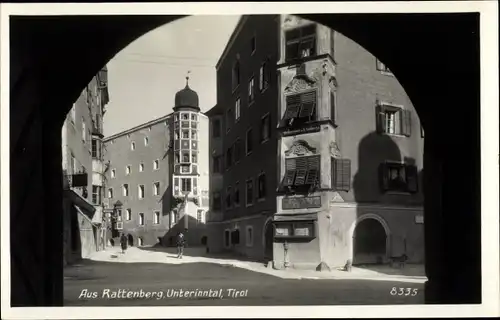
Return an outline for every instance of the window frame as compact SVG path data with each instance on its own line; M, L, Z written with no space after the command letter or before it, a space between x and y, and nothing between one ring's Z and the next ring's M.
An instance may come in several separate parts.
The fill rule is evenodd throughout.
M254 204L255 197L254 192L254 179L252 178L248 178L245 182L245 206L248 207L253 206ZM249 202L249 184L251 187L251 202ZM250 181L250 185L249 183Z
M144 199L145 197L145 185L141 184L139 184L138 187L138 199ZM142 192L142 198L141 195L141 190Z
M128 197L130 194L129 185L128 183L124 183L123 185L122 183L122 196L124 197Z
M144 213L140 212L138 215L139 222L138 225L141 226L145 226L145 217Z
M257 178L257 200L258 202L263 201L266 199L267 195L267 177L265 172L260 172ZM263 176L263 195L261 195L260 186L261 180Z
M155 181L157 182L153 182L153 195L156 196L160 196L161 193L160 190L161 185L159 181Z
M248 81L248 107L249 107L254 104L255 100L255 79L254 74L252 74Z
M260 130L260 143L262 144L270 140L271 136L271 121L270 112L267 113L261 117ZM263 131L266 126L267 128L267 137L264 137ZM265 125L265 121L267 118L267 126Z
M241 206L241 202L240 187L239 182L238 180L235 184L233 192L233 196L232 200L234 208L235 207L239 207ZM239 201L236 201L237 200Z
M153 161L153 170L159 170L159 159L157 159Z
M284 38L285 46L284 50L285 56L285 62L291 62L303 59L314 56L318 55L318 25L315 23L309 23L309 24L298 26L284 31ZM302 48L304 44L312 40L312 44L311 51L307 56L302 55ZM289 46L295 43L297 47L297 51L293 57L289 55ZM304 35L304 30L308 28L314 29L314 32L309 35ZM289 34L292 32L298 32L298 37L289 40Z
M154 210L153 213L153 224L158 225L161 223L161 214L159 210Z
M245 241L246 247L253 247L254 241L254 233L253 226L251 225L247 225L245 228ZM249 230L251 230L251 237L249 237Z
M288 127L293 119L293 123L297 125L301 125L305 123L317 121L318 119L318 98L319 90L316 88L312 88L298 93L286 94L284 100L285 109L282 118L282 122L285 122ZM303 107L308 103L313 104L311 110L307 116L301 116L304 110L308 110ZM309 101L305 98L309 95L314 96L313 100ZM291 101L293 97L298 100L295 102ZM294 107L297 109L294 112Z
M311 155L309 156L291 157L285 158L285 172L282 184L285 187L290 187L294 188L306 186L311 187L321 183L321 155ZM301 169L297 168L297 161L305 162L305 169L303 165ZM297 184L297 178L299 177L305 181L303 183ZM312 176L314 181L308 184L310 174ZM295 162L292 169L292 164L287 165L293 161ZM299 171L304 173L298 176ZM292 181L288 182L290 178Z
M245 155L247 156L251 155L254 149L253 129L254 128L250 127L246 130L245 135ZM249 147L250 145L250 149L249 151ZM250 144L249 142L250 140Z
M241 101L240 97L237 97L235 100L235 110L234 114L235 118L235 123L239 122L241 118Z

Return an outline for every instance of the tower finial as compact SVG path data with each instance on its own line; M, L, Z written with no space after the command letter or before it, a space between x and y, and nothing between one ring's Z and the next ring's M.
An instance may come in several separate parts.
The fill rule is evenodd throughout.
M189 81L189 74L192 72L189 70L187 71L186 80L186 87L188 87Z

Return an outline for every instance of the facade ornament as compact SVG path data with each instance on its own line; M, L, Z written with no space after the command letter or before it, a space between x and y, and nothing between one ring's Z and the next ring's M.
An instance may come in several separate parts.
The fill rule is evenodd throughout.
M315 154L317 153L317 149L309 145L306 141L302 140L297 140L299 141L295 141L289 149L285 151L285 156L290 156L292 155L297 156L301 156Z
M336 142L331 142L330 145L330 151L331 155L335 158L341 158L341 155L340 150Z

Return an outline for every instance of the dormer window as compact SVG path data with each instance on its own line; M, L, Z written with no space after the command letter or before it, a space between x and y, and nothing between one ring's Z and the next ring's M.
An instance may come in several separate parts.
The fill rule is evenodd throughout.
M312 24L305 26L286 31L285 35L286 41L286 55L285 60L290 61L316 55L316 24Z

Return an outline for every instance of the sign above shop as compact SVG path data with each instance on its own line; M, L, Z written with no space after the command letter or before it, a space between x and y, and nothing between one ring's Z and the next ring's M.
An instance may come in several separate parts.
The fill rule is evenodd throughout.
M320 208L321 206L321 197L319 196L314 196L310 197L284 197L282 200L282 209L284 210L299 209Z

